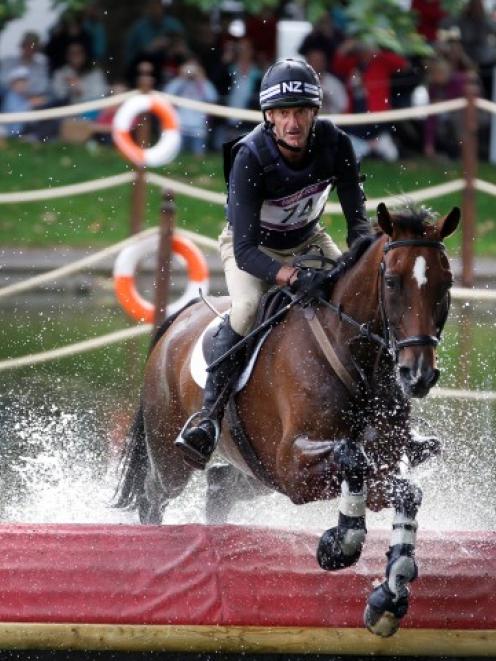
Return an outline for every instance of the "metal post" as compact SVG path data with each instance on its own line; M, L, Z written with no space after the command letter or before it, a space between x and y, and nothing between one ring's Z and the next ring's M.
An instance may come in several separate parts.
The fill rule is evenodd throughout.
M466 93L467 105L464 110L463 119L462 154L462 167L465 180L462 202L462 285L466 287L472 287L474 280L474 250L476 206L476 197L475 180L477 176L478 164L478 143L477 132L478 128L477 111L475 101L478 89L474 82L469 82L466 87Z
M160 233L155 283L156 287L155 296L155 329L158 328L165 318L169 295L171 266L172 244L172 237L175 224L176 208L174 194L169 191L164 191L160 212Z
M146 202L146 186L145 171L143 167L135 166L135 176L132 189L130 226L130 233L133 234L140 232L143 228L145 220ZM141 62L138 67L138 73L137 86L141 93L145 94L151 92L154 86L153 67L150 62ZM136 131L136 135L137 143L143 148L147 148L150 143L151 132L150 119L149 115L145 114L140 116Z

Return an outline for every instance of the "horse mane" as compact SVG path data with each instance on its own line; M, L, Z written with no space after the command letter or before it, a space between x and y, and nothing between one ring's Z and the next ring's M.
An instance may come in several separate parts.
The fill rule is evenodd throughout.
M341 274L347 271L356 264L369 247L381 237L383 233L379 228L373 228L375 232L358 237L352 244L348 251L344 252L336 261L336 267L343 265L342 268Z
M421 236L427 227L435 222L439 215L430 208L420 205L407 198L401 207L392 213L392 217L396 226L401 229L405 230L409 230L416 235Z
M401 207L395 211L392 215L395 225L401 229L405 230L409 230L418 236L422 236L427 226L433 224L437 218L437 214L431 209L422 205L418 205L413 201L407 198ZM336 266L343 265L342 273L347 271L356 264L369 247L385 234L377 224L373 224L371 233L358 237L352 244L348 251L344 252L336 261Z
M187 308L201 300L199 296L187 302L180 310L175 313L167 317L153 334L148 351L148 357L155 346L171 325L180 314Z

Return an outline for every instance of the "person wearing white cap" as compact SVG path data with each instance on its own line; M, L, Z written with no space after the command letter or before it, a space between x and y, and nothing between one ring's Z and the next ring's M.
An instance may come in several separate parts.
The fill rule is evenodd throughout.
M32 104L28 94L28 88L29 70L23 66L18 66L10 71L6 79L7 89L2 101L1 111L4 113L16 113L28 111L32 109ZM24 129L24 124L18 121L4 125L6 135L11 136L18 136L22 134Z

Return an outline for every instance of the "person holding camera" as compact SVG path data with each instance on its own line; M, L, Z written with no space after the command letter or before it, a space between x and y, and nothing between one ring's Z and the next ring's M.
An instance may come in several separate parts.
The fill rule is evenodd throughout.
M195 58L189 58L180 68L177 75L165 86L163 91L169 94L206 103L213 103L217 101L217 92L214 86L207 78L204 70ZM208 124L207 115L203 112L184 107L179 107L178 111L180 122L182 142L182 149L200 157L205 151L206 147Z
M269 68L262 79L259 98L264 121L247 135L227 145L225 152L225 171L229 172L227 216L227 224L218 240L232 307L215 334L210 364L237 344L252 329L260 298L272 285L289 286L296 293L308 292L308 269L301 270L293 264L294 256L308 253L311 247L317 246L325 257L336 259L342 254L320 223L329 193L335 188L347 223L349 245L358 237L371 231L366 215L359 168L349 137L331 122L317 117L322 103L322 91L319 78L313 68L304 61L283 58ZM175 442L182 449L188 462L198 468L204 468L216 446L222 415L218 401L225 401L243 362L242 352L237 351L209 371L202 409L190 419ZM318 275L317 270L310 270L310 276Z

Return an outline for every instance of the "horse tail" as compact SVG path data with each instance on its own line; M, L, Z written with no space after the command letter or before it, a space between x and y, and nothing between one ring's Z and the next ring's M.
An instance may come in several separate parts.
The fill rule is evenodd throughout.
M144 491L144 486L147 469L147 461L146 438L144 422L144 418L143 403L141 402L129 431L127 441L122 454L119 469L119 479L114 498L114 507L134 509L138 506L138 500Z
M120 460L118 484L114 496L114 507L134 509L138 507L140 497L144 492L145 480L148 466L143 401L141 401L128 434L126 443ZM200 300L194 299L186 304L183 308L167 318L154 334L149 348L148 356L161 338L183 310Z

